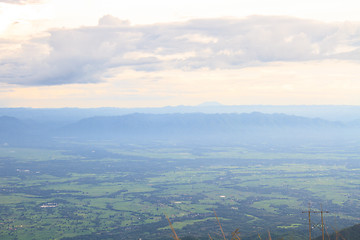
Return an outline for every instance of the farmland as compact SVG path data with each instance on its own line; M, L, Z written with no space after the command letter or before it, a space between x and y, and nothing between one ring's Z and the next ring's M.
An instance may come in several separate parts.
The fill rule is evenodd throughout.
M297 237L306 236L307 216L302 211L306 210L310 201L313 209L319 209L321 205L330 212L326 217L327 224L338 228L352 225L359 222L360 202L359 188L360 182L360 167L358 161L359 154L355 151L345 151L333 149L305 148L284 152L272 149L259 150L248 146L216 147L165 146L161 145L108 145L104 144L82 145L66 149L32 149L1 147L0 152L1 163L0 194L0 206L1 210L0 229L0 239L82 239L80 237L110 239L164 239L169 238L170 232L165 216L169 216L180 236L205 236L209 233L216 235L217 225L213 210L215 210L226 232L230 232L238 228L244 238L249 237L271 230L274 234ZM312 220L317 221L318 216L314 216Z

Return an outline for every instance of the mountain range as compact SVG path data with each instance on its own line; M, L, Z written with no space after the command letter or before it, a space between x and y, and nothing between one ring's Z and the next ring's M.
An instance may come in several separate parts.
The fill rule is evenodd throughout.
M31 119L40 122L47 122L47 121L63 123L68 123L95 116L115 116L126 115L135 113L158 114L191 113L221 114L226 113L238 113L236 114L258 112L269 114L278 113L299 116L310 118L319 118L330 121L340 121L347 122L360 119L360 106L336 105L285 105L281 106L269 105L224 105L214 102L207 102L196 106L186 106L182 105L178 106L173 106L146 108L113 108L109 107L103 108L22 108L0 108L0 116L12 116L21 119Z
M9 116L0 116L0 144L10 145L45 144L54 143L60 139L72 139L80 141L96 140L100 141L107 140L132 143L143 142L163 142L177 144L181 143L192 144L271 144L297 144L312 143L323 144L333 142L360 141L360 121L343 122L326 120L318 118L311 118L277 113L269 114L257 112L239 114L235 113L210 114L200 113L174 113L160 114L138 113L114 116L96 116L70 122L56 121L43 121L28 119L20 119Z

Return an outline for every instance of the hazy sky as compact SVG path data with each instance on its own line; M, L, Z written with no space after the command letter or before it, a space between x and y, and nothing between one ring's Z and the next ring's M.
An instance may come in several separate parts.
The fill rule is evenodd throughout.
M191 0L174 1L164 0L147 1L143 0L0 0L0 107L148 107L174 105L194 105L209 101L215 101L230 105L270 104L275 105L304 104L335 104L360 105L360 0L304 0L300 1L284 0L223 0L219 1Z

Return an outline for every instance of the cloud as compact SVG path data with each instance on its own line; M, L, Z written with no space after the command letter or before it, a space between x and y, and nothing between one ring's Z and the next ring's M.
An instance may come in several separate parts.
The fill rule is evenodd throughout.
M43 2L43 0L0 0L0 4L1 2L11 4L23 5L30 4L35 4Z
M110 74L111 70L124 68L148 72L175 69L187 71L197 69L236 69L254 65L265 64L273 62L289 62L334 59L350 60L355 61L360 60L359 54L360 48L360 24L354 23L326 23L309 20L286 17L260 16L252 16L245 18L196 19L187 22L145 25L132 25L126 21L108 15L101 18L97 26L72 29L54 29L49 31L48 37L21 42L21 47L14 50L12 56L0 58L0 82L24 85L55 85L77 83L88 83L101 82Z
M99 19L99 26L115 26L128 25L131 23L127 20L122 20L113 16L109 15L106 15Z

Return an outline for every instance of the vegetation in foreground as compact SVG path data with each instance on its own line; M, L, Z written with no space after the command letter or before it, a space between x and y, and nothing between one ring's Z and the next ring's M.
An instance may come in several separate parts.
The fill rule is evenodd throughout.
M340 239L345 240L359 240L360 238L360 224L358 224L351 227L343 229L339 231L333 228L334 232L330 236L329 232L327 230L328 226L324 226L324 230L325 230L322 234L322 235L314 239L315 240L320 240L324 239L331 240L336 240ZM227 236L232 240L240 240L242 239L240 235L241 235L238 228L230 234L225 234L219 219L217 216L215 210L214 213L217 220L221 234L216 234L220 237L218 238L221 239L227 240ZM172 232L172 236L174 240L181 240L178 236L169 218L167 217L166 217L169 223ZM270 231L268 231L267 236L263 237L258 232L258 239L262 240L263 239L272 240L272 237ZM191 236L187 236L181 239L184 240L196 240L207 239L207 238L198 238ZM213 240L214 238L209 234L208 233L208 239ZM280 238L284 240L284 237ZM325 234L326 232L326 236L325 238Z

